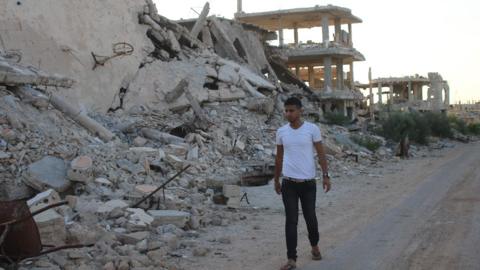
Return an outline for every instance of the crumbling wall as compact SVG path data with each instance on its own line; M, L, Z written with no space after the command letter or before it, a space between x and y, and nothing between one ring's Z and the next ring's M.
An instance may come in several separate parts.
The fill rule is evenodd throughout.
M30 64L47 72L61 74L75 80L76 84L69 90L63 90L60 94L66 97L68 101L78 103L88 111L107 112L120 88L123 79L136 73L140 64L148 52L153 50L153 46L145 34L147 27L138 23L138 13L142 11L145 4L144 1L114 0L45 0L39 1L27 0L17 1L0 1L0 50L21 56L20 63ZM102 56L113 56L113 44L126 42L134 48L132 53L110 59L102 66L98 66L93 70L95 62L91 53Z

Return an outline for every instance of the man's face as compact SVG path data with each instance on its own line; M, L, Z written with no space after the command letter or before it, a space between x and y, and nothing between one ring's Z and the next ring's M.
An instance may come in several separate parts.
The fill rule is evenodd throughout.
M287 120L291 123L294 122L299 119L301 115L302 109L298 107L295 105L286 105L285 108L285 116Z

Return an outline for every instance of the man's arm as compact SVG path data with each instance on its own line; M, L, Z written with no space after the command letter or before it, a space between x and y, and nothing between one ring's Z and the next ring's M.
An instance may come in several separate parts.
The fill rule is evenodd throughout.
M274 181L275 191L278 193L276 194L281 194L280 175L281 177L283 162L284 150L283 145L277 145L277 152L276 150L275 164Z
M328 167L325 152L323 145L321 141L317 142L313 142L317 153L318 159L319 164L322 170L323 178L323 189L327 192L331 189L330 176L329 178L328 171Z

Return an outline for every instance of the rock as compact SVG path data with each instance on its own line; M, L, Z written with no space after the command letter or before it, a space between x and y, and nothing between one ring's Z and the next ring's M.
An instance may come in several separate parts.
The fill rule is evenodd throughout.
M188 150L188 144L170 144L163 148L164 152L168 155L168 154L182 158L185 158L187 154Z
M223 236L218 238L217 237L216 241L223 244L231 244L231 238L228 236Z
M170 210L149 210L147 213L153 217L152 227L153 226L157 226L169 224L172 224L178 227L182 228L186 225L190 218L190 213L180 211Z
M127 208L127 211L131 213L128 223L133 229L142 229L150 226L151 224L154 220L154 218L146 213L143 209L137 208Z
M178 238L175 234L169 233L167 233L161 236L161 240L167 243L168 247L172 250L175 250L179 248L180 244Z
M58 192L64 192L69 188L71 183L66 178L67 174L67 170L64 160L51 156L46 156L40 160L29 165L27 175L24 180L26 184L39 191L43 191L51 188Z
M229 185L225 184L223 187L223 195L228 198L237 197L241 197L241 187L237 185Z
M113 183L108 180L105 178L96 178L94 181L97 186L106 188L111 189L113 189Z
M199 156L199 147L197 146L190 148L187 154L187 160L190 161L194 161L198 160Z
M55 245L53 246L64 244L66 239L66 231L65 227L64 218L60 215L53 209L50 209L35 216L34 215L34 219L37 225L41 238L42 244L47 245Z
M138 231L140 232L136 232L127 234L118 234L117 237L122 244L127 245L134 245L144 240L149 237L150 233L147 231Z
M274 100L270 98L252 98L248 100L247 105L248 110L266 114L269 115L273 113L275 108Z
M128 270L130 269L130 265L129 265L128 261L122 260L119 264L117 268L117 270Z
M92 178L93 166L93 162L91 158L87 156L80 156L76 158L71 162L70 168L67 173L67 175L68 179L72 181L76 181L85 183L90 182Z
M111 213L115 210L118 209L123 210L127 208L129 206L128 205L125 201L121 200L110 200L99 207L96 211L96 213L103 217L110 217Z
M6 152L0 151L0 160L6 159L10 159L12 156L12 154L8 152Z
M220 67L218 71L218 79L225 82L230 83L235 85L239 83L240 77L237 70L232 66L230 65L224 65Z
M207 255L209 253L210 249L207 247L196 247L195 249L194 247L192 254L193 252L193 256L198 257L203 257Z
M176 156L169 154L167 154L166 157L167 162L175 168L175 169L180 170L183 168L184 160Z
M148 141L147 139L140 136L138 136L133 140L133 144L138 147L141 147L145 145Z
M49 205L57 203L61 201L61 199L58 193L52 189L50 189L46 191L38 194L33 198L27 201L27 205L29 206L31 212L38 210Z
M116 270L115 266L113 262L109 262L107 263L103 266L103 270Z

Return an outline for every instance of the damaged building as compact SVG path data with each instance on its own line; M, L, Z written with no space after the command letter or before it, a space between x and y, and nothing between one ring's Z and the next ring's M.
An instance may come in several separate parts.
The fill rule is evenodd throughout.
M401 111L413 110L422 112L431 111L439 111L444 112L448 109L450 102L450 89L447 81L443 80L442 76L438 73L430 72L426 78L417 74L413 76L397 77L388 77L372 79L369 84L357 84L357 87L363 89L369 89L369 104L374 104L372 109L376 111L380 110L382 106L387 106L392 110L403 110ZM377 103L374 102L374 96L377 96Z
M319 105L323 112L333 112L340 113L353 119L356 114L356 109L364 98L362 94L355 88L354 77L354 62L365 60L364 56L353 47L352 24L361 23L361 19L353 15L350 9L331 5L253 13L245 13L242 9L242 1L238 0L238 9L235 17L237 21L255 25L267 30L277 32L279 46L268 48L271 52L269 59L281 80L287 83L294 83L311 92L319 101ZM317 28L321 28L320 41L303 41L299 35L299 29ZM294 38L294 43L284 44L284 31L288 29L293 30Z

